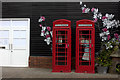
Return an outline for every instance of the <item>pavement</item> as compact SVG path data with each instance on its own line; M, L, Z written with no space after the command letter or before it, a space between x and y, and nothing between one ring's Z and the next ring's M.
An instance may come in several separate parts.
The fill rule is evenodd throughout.
M74 70L70 73L54 73L53 74L52 69L37 68L17 68L7 67L3 67L2 70L2 78L116 78L120 77L120 75L116 74L102 74L94 73L96 74L81 73L75 73Z

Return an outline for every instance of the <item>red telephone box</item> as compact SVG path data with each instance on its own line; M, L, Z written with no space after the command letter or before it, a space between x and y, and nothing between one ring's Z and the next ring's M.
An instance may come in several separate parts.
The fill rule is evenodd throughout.
M76 72L79 73L94 73L94 61L95 57L94 59L95 55L95 33L94 22L90 20L80 20L76 22Z
M52 44L53 42L53 48L52 46L53 50L53 54L52 59L53 59L52 61L53 67L52 65L53 69L52 72L71 72L71 21L63 19L59 19L61 20L57 20L53 22L53 40Z

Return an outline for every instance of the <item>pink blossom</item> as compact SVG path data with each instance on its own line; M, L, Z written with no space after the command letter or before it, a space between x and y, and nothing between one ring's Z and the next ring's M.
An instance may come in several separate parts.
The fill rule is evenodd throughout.
M102 19L107 19L107 17L105 16L103 16Z
M82 11L82 13L85 13L86 8L85 7Z
M114 35L118 40L118 36L119 36L116 32Z
M107 36L108 40L112 37L110 35Z
M51 27L47 27L47 30L50 31L51 31Z
M94 22L98 22L96 21L99 19L95 18Z
M45 31L42 31L42 33L45 33Z
M46 38L50 37L49 33L47 36L46 34Z
M107 31L107 28L105 28L101 29L105 32Z
M42 27L41 23L39 26Z
M42 21L45 21L45 17L43 16L40 17L44 20Z
M95 8L92 8L91 11L93 12Z

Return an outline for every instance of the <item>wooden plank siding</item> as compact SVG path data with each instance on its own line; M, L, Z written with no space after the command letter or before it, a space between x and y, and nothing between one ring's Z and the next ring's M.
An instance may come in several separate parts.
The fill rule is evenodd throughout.
M82 14L79 4L79 2L3 2L2 5L2 17L5 18L30 18L30 51L30 55L33 56L50 56L52 55L51 50L51 46L46 44L46 42L44 42L44 38L40 36L40 32L41 28L39 26L38 20L40 15L42 15L46 17L46 22L45 20L46 25L51 26L52 28L52 24L54 20L61 19L66 19L71 20L72 36L72 56L75 56L75 35L76 21L82 19L91 19L92 21L92 13L88 14ZM85 3L88 7L93 8L91 7L99 8L99 11L103 13L102 14L108 13L115 14L115 18L118 19L118 7L119 3L117 2L85 2L84 5ZM95 29L95 52L99 51L100 47L100 44L99 31L97 27L103 25L100 23L98 24L100 25L96 24Z

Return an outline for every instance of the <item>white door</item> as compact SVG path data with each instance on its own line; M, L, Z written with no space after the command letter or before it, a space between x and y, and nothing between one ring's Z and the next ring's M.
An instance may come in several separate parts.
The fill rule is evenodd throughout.
M29 38L30 34L29 36L30 24L30 20L28 19L10 19L11 24L10 22L9 36L11 37L9 37L8 46L8 50L4 49L1 49L2 53L4 53L7 55L3 55L2 58L2 66L6 66L18 67L28 67L29 49L29 40L30 42ZM6 61L6 65L5 64L4 62Z

